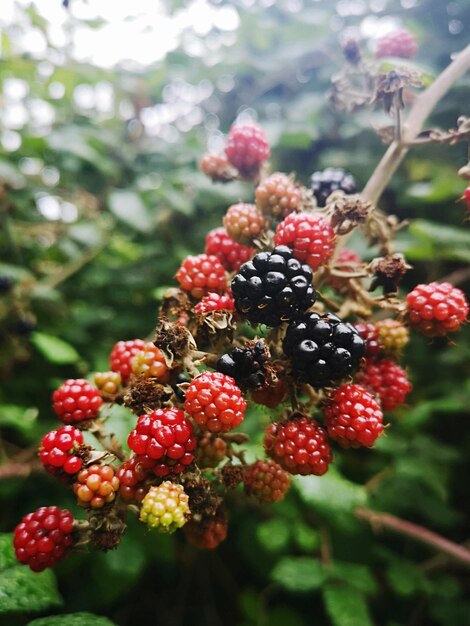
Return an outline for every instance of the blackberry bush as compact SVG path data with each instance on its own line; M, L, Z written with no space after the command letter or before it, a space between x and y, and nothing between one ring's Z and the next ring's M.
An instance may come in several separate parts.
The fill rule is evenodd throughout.
M386 177L382 169L359 195L352 174L333 167L312 174L310 190L295 182L292 173L269 173L270 148L263 130L256 126L234 124L226 140L225 156L204 155L200 169L215 181L241 180L254 184L250 201L231 205L223 217L223 225L208 232L203 253L185 257L175 275L176 283L163 294L155 333L151 340L120 340L111 348L110 371L94 373L95 387L86 379L68 379L54 392L52 409L65 425L43 436L38 456L47 471L70 487L86 519L74 521L70 513L50 506L25 516L14 533L16 557L36 571L55 565L75 547L90 544L101 550L117 547L127 527L127 515L134 514L149 528L169 533L184 527L187 540L198 548L214 549L226 538L230 508L243 494L241 489L232 499L229 493L241 485L252 506L278 502L288 495L292 475L322 477L336 458L347 464L360 452L342 448L371 448L384 432L384 413L404 406L412 387L405 365L397 362L415 330L429 337L445 336L460 329L468 316L468 304L462 291L446 281L419 285L406 296L399 283L409 268L403 256L394 251L394 234L401 224L375 207ZM362 68L359 52L349 44L346 59L360 72L368 72L364 85L375 84L374 101L381 100L389 110L400 110L404 88L412 82L409 75L386 77L367 63ZM113 406L123 404L139 416L127 437L129 452L104 424ZM411 57L412 41L402 36L379 43L380 57L393 53ZM352 231L381 256L366 261L344 245ZM339 104L348 75L343 75L331 94ZM400 424L392 421L390 429L400 429ZM250 410L250 402L259 406L257 411ZM3 292L11 288L3 282Z

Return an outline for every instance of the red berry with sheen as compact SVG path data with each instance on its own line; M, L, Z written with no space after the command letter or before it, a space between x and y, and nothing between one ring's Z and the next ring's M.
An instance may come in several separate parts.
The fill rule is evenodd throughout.
M326 473L333 458L325 429L314 420L306 417L296 417L284 423L274 423L268 426L265 433L264 444L267 454L287 471L292 474L308 475L312 474L320 476Z
M373 392L379 397L383 410L390 411L405 403L407 395L411 391L412 387L405 370L399 366L396 362L390 359L369 359L363 368L356 376L356 381Z
M241 265L252 257L255 251L253 248L240 244L230 237L224 227L220 227L212 230L206 235L205 252L208 255L212 255L217 257L227 271L231 272L238 271Z
M246 402L233 378L219 372L204 372L193 380L187 388L184 407L200 428L214 433L227 432L239 425L243 420L246 407Z
M83 436L80 430L71 425L66 425L56 430L52 431L46 434L42 439L39 451L39 457L47 472L57 476L66 475L73 475L79 472L82 467L82 459L76 454L78 449L83 445Z
M337 442L343 448L366 446L371 446L383 432L383 416L381 407L376 398L363 387L357 384L345 384L333 391L327 401L324 414L325 423L329 437Z
M379 353L382 348L382 346L380 342L379 331L375 324L367 322L361 322L354 325L356 329L359 333L362 338L365 342L366 351L365 352L366 357L371 357L375 356Z
M289 489L291 480L289 475L277 462L270 460L259 460L254 463L246 467L244 475L244 483L246 493L255 497L259 502L268 503L272 503L282 501Z
M335 269L344 272L350 273L356 270L364 261L352 249L342 247L334 264ZM347 276L343 277L330 275L327 281L331 287L340 292L347 290L349 284L349 280Z
M67 556L73 544L72 534L73 530L73 515L67 510L54 506L38 508L35 512L27 514L15 528L13 542L16 557L21 563L26 564L35 572L40 572L49 567L53 567Z
M270 150L266 135L260 127L254 124L233 124L227 138L225 149L225 153L229 162L238 170L243 177L250 179L256 177L262 164L270 155Z
M182 289L188 292L196 299L200 299L211 292L224 292L227 287L227 281L224 267L216 256L203 254L195 256L188 256L183 262L176 274L176 277Z
M134 340L120 341L116 343L110 355L110 364L111 370L120 374L124 383L127 382L132 372L132 359L137 353L143 350L145 346L145 342L140 339L132 339Z
M101 508L115 500L116 494L119 488L119 480L115 475L114 467L106 465L93 464L80 471L73 486L73 490L77 497L77 502L80 506L95 508Z
M196 304L195 309L198 314L205 314L214 311L233 311L235 307L233 298L231 294L228 292L224 294L210 293L199 302Z
M83 379L68 379L52 394L53 405L53 409L61 421L65 423L73 423L80 422L87 419L92 419L98 416L100 408L103 402L99 390L87 381Z
M164 409L157 409L148 414L139 416L135 429L128 436L128 445L145 467L152 469L155 475L162 477L172 474L179 474L194 461L194 452L197 442L194 434L192 425L181 409L172 407Z
M406 297L407 309L407 318L411 327L427 336L433 337L457 331L466 320L469 312L469 306L463 291L446 282L442 283L434 282L428 284L421 284L414 288Z
M289 215L277 226L274 238L274 242L276 246L283 245L289 246L292 250L295 257L303 263L307 263L314 270L328 262L334 252L335 244L335 234L331 226L327 220L317 214L307 213L294 213Z
M394 56L392 57L410 58L414 57L418 49L418 45L414 36L408 31L404 29L398 29L383 36L378 40L375 54L376 58L380 58Z
M213 549L217 548L219 544L225 540L227 535L228 527L227 517L224 511L219 509L213 517L205 518L200 521L190 520L183 528L184 533L189 543L200 549Z
M119 492L122 499L129 502L141 502L145 496L149 488L145 483L151 471L140 461L139 457L134 457L122 463L115 474L120 483Z

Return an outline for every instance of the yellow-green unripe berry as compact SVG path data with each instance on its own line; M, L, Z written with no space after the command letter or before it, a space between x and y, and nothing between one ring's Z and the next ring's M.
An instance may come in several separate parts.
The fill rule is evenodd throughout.
M151 528L155 528L160 532L171 533L184 525L189 517L190 511L188 501L189 499L182 486L169 481L165 481L158 486L152 486L144 498L142 502L140 514L140 521L144 522Z

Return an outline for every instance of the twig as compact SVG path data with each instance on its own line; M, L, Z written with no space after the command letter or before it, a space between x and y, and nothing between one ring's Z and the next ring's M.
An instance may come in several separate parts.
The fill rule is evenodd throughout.
M390 146L377 166L361 194L363 198L375 205L396 170L409 149L407 145L413 142L422 129L423 124L436 105L449 90L456 81L470 69L470 45L468 45L422 94L418 96L403 125L402 142L394 141Z
M457 544L422 526L399 518L393 515L386 513L374 511L360 506L355 512L355 516L370 523L373 528L379 530L383 528L408 537L433 548L450 556L461 563L470 568L470 550L464 546Z
M43 468L41 464L38 460L27 462L22 462L14 460L10 460L0 466L0 480L4 480L12 478L27 478L32 472L41 471Z

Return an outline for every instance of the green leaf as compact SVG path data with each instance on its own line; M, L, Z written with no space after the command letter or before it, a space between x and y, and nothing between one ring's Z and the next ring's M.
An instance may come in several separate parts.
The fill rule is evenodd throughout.
M31 336L31 341L43 356L50 362L58 364L70 364L75 363L79 360L80 356L73 346L62 340L56 337L35 331Z
M50 570L46 570L40 573L34 573L26 566L18 563L14 554L12 534L0 534L0 614L14 612L37 612L62 605L62 599L57 589L55 574Z
M387 578L390 585L397 594L404 596L409 596L426 587L427 583L426 579L423 573L418 570L414 564L404 561L394 560L389 566L387 570Z
M28 408L9 404L5 404L0 406L0 426L13 428L21 432L28 432L34 425L38 416L38 408Z
M305 592L317 589L322 585L326 577L326 573L320 561L314 558L302 557L285 557L278 562L271 573L272 580L276 582L286 589L293 592Z
M342 562L335 560L330 571L329 569L331 579L340 580L346 582L359 591L365 593L374 593L377 588L376 582L371 570L368 566L357 563Z
M40 618L30 621L27 626L64 626L65 623L68 626L115 626L114 623L105 617L99 616L85 612L83 612L70 614L58 615Z
M256 530L258 539L264 549L269 552L278 552L286 548L289 541L289 528L286 520L279 518L274 518L258 525Z
M344 528L355 524L353 516L356 507L366 504L367 498L366 489L342 477L335 468L331 468L326 475L320 477L312 476L294 478L294 482L304 501L310 505L318 512Z
M366 601L363 595L352 586L330 583L323 588L323 598L326 611L330 618L333 626L373 626Z
M128 190L115 190L108 195L108 203L111 211L118 219L134 229L141 232L149 232L152 228L152 222L149 214L140 196L135 192Z

